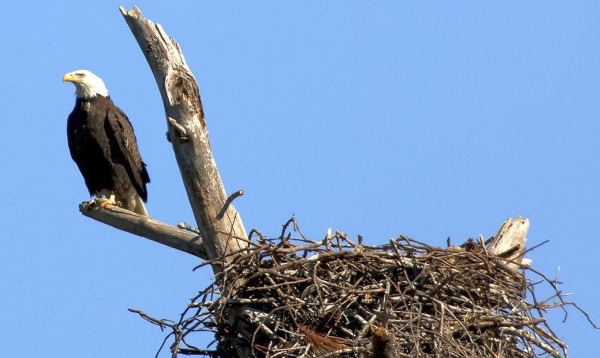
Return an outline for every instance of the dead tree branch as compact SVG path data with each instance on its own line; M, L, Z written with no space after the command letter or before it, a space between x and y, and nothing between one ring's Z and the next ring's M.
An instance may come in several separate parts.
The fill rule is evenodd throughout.
M83 215L123 231L139 236L204 259L208 259L202 243L202 238L184 230L174 227L162 222L148 218L132 212L128 210L113 206L107 206L103 209L96 207L89 209L83 204L79 205L79 210Z
M137 7L129 11L120 6L120 11L135 38L151 69L162 98L167 126L170 140L202 241L203 250L212 262L213 272L218 276L246 249L248 245L247 236L240 216L228 198L213 157L209 140L198 86L177 42L168 36L161 26L145 18ZM231 341L239 357L249 357L250 348L236 343L250 338L251 333L245 330L242 323L229 322L231 331L239 333ZM245 281L241 278L221 282L220 288L226 297L232 289L243 286Z
M161 26L145 18L137 6L128 12L121 6L120 11L138 43L151 69L161 95L165 111L165 118L175 155L200 234L203 239L203 245L209 259L215 259L221 257L232 257L228 253L239 251L247 246L246 242L238 239L247 236L240 216L232 205L227 205L227 196L215 163L211 150L199 90L194 77L186 62L180 47L174 39L169 37ZM213 265L214 273L221 271L222 265ZM224 215L217 215L224 210Z

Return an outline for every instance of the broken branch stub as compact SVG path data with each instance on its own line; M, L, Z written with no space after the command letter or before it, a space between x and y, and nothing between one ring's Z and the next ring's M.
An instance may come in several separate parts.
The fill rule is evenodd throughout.
M493 255L502 257L505 265L514 270L518 270L521 266L523 262L523 256L526 250L525 246L527 239L526 235L529 227L529 221L527 218L523 219L519 216L513 221L511 218L507 219L499 230L494 239L490 244L488 250Z

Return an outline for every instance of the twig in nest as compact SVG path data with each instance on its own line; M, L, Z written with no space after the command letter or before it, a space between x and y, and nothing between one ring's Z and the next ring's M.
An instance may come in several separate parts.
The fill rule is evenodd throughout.
M299 330L304 336L307 341L311 345L312 349L316 354L321 355L349 348L346 344L342 343L344 340L334 337L328 337L318 333L305 326L300 325L298 328Z
M172 327L176 347L186 345L185 338L201 329L215 333L220 358L228 357L238 344L247 344L252 347L254 356L260 358L327 357L350 358L363 351L365 357L405 357L432 358L442 356L474 358L487 357L533 358L542 356L567 357L566 345L553 332L544 316L548 310L573 305L559 289L560 283L526 267L514 271L504 263L503 259L480 248L482 237L474 249L436 248L402 236L384 245L374 246L353 243L343 232L330 233L323 241L313 242L303 238L293 238L288 233L289 225L298 226L293 216L284 226L280 237L270 239L257 232L259 242L253 249L237 252L235 258L217 275L215 283L194 298L178 323ZM243 278L246 284L217 299L209 297L220 293L218 288L223 282ZM235 338L243 334L230 332L231 321L239 321L252 339L245 341ZM539 301L534 293L542 283L551 287L554 294ZM528 301L524 299L523 286L531 293ZM168 325L165 321L153 320L154 324Z

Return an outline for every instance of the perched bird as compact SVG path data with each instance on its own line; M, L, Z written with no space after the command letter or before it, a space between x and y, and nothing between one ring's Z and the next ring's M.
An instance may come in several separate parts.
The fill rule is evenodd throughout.
M141 215L148 216L144 203L148 200L146 184L150 182L150 178L140 154L132 125L123 111L114 104L102 79L87 70L78 70L64 75L63 82L72 82L76 89L76 98L75 107L68 117L67 124L67 135L70 154L80 171L91 196L97 196L88 205L98 203L103 207L107 205L117 205Z

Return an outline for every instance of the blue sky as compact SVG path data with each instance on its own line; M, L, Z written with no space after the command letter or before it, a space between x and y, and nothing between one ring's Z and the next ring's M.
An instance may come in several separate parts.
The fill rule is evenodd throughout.
M530 219L529 244L551 241L530 254L535 268L553 277L559 267L564 290L600 323L600 292L594 279L600 272L599 245L600 202L599 137L600 131L600 2L398 2L393 1L263 2L151 1L136 2L146 17L158 23L179 42L200 87L214 154L228 193L242 188L246 194L235 202L248 230L254 228L275 237L283 223L294 213L306 235L317 240L331 227L376 244L402 234L442 247L449 235L456 244L479 234L491 237L506 218L521 215ZM65 136L66 118L74 104L74 86L60 82L63 74L84 67L103 77L116 104L131 117L150 176L148 211L153 218L172 224L193 219L170 146L165 140L166 124L159 94L145 60L117 7L133 5L116 1L3 3L0 18L2 84L0 88L4 133L0 145L2 195L0 245L0 334L4 357L153 357L165 334L126 310L134 307L160 318L177 318L187 301L210 282L211 271L191 272L200 260L80 216L77 205L88 197L84 182L69 156ZM580 314L571 309L566 324L559 313L549 315L556 332L569 344L571 357L584 357L596 350L596 333Z

